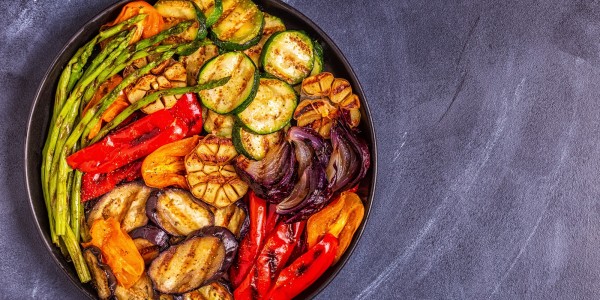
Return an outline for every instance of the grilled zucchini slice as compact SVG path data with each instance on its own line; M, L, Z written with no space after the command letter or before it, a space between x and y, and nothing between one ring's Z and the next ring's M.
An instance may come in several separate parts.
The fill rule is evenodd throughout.
M271 134L261 135L250 132L238 123L235 123L232 133L232 140L235 147L238 152L253 160L260 160L264 158L270 147L280 142L283 136L283 131L279 130Z
M195 20L194 24L182 33L168 38L163 42L167 43L181 43L188 42L205 38L207 34L207 30L204 16L200 10L196 8L196 6L193 2L185 0L159 0L154 6L163 17L165 21L165 28L170 28L181 22L188 20Z
M200 71L198 81L199 84L203 84L209 81L229 76L232 78L224 85L216 88L200 91L199 95L204 106L220 114L235 113L242 111L251 102L255 95L257 90L259 78L259 72L250 58L241 52L227 52L216 57L207 62Z
M324 71L324 62L323 49L321 45L316 41L315 40L313 44L314 46L314 60L313 67L311 71L310 76L316 75Z
M217 46L213 44L210 40L207 39L202 42L206 42L207 44L201 46L195 51L189 55L185 56L180 56L179 61L183 63L185 66L187 74L187 80L188 86L193 86L197 84L197 80L200 69L208 60L217 56L219 51Z
M250 0L237 0L235 7L227 15L223 14L221 18L218 22L211 26L211 37L218 46L226 50L243 50L257 44L261 39L264 23L264 17L263 12L259 9L257 5Z
M261 78L256 95L251 103L241 112L236 115L246 129L257 134L267 134L275 132L286 126L290 121L297 104L298 95L290 85L280 80L272 78Z
M259 68L260 66L260 56L264 45L271 35L277 32L285 31L286 27L282 20L279 18L271 15L267 13L264 13L264 26L261 39L257 44L243 51L248 55Z
M298 84L312 72L314 63L314 46L312 41L308 35L302 31L290 30L273 34L266 43L261 54L261 63L264 69L267 73L292 85Z
M222 0L192 0L202 12L204 14L206 21L206 26L209 27L216 23L221 16L223 9Z

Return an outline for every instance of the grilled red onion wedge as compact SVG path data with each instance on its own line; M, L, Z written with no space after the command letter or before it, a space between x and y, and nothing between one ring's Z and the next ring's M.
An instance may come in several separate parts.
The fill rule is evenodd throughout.
M294 146L295 156L298 163L298 173L299 179L296 183L289 196L282 200L277 206L277 213L282 214L290 215L290 217L286 222L290 223L305 219L324 206L329 201L329 192L325 169L331 151L329 146L323 138L315 131L309 128L301 127L293 127L288 131L287 138Z
M331 129L331 140L333 148L330 160L326 169L327 177L331 191L335 194L354 187L365 175L370 165L370 154L369 149L365 141L358 137L354 131L343 121L335 121Z
M256 161L249 159L242 155L240 155L236 158L234 166L239 177L250 186L257 196L273 203L277 203L289 195L296 181L296 161L293 149L290 143L284 141L270 149L262 160Z

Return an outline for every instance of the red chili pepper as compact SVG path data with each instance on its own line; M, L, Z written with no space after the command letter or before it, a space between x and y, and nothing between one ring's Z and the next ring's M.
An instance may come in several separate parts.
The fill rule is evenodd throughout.
M279 223L266 241L251 270L234 292L234 299L261 299L265 296L271 288L279 272L286 264L293 252L295 247L299 240L306 223L302 221L291 224L287 224L283 222Z
M266 234L269 235L276 227L276 226L281 219L281 215L279 215L276 211L276 204L269 204L268 206L267 213L268 211L267 217L266 230Z
M306 223L305 221L288 224L281 222L272 233L265 243L264 247L257 258L256 263L257 268L255 280L255 284L259 297L262 298L267 295L279 273L287 263L300 239Z
M118 184L124 182L129 182L141 177L141 170L142 160L137 160L120 168L105 174L97 173L84 173L82 178L81 195L81 201L87 201L98 197L110 191Z
M291 299L295 297L317 280L330 266L334 261L336 254L338 245L338 241L336 237L328 233L324 236L322 240L297 259L286 268L281 271L273 287L268 294L267 299L274 300Z
M233 295L234 295L234 299L239 300L250 300L257 299L256 290L252 286L252 280L256 277L251 275L256 273L256 267L253 263L251 266L251 270L239 285L235 289Z
M250 231L241 242L238 252L237 259L230 269L229 274L231 283L234 287L238 287L247 276L251 269L261 248L265 238L265 226L267 222L267 205L265 200L258 197L251 191L249 195L250 230Z
M67 158L67 162L71 167L87 173L108 173L131 162L146 156L163 145L200 132L202 127L201 109L195 94L186 94L180 98L174 107L168 110L162 110L147 116L107 136L97 143L76 152Z

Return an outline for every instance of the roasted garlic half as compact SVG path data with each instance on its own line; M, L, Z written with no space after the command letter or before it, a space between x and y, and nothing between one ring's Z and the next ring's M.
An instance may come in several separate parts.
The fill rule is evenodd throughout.
M218 208L225 207L235 202L242 197L248 191L248 185L238 177L232 164L233 159L237 156L237 152L234 147L231 139L219 137L210 134L205 137L191 153L186 156L185 163L187 175L186 177L192 193L196 198L200 199L206 203Z
M300 93L301 101L298 105L294 113L294 118L299 126L310 127L321 134L325 138L329 138L332 120L340 117L345 119L351 127L356 127L360 122L360 101L357 95L352 92L352 88L350 84L346 79L340 78L335 78L330 72L323 72L304 79L301 85L301 89Z
M141 77L136 82L125 89L125 93L129 102L134 103L146 96L156 91L166 89L178 87L183 87L187 86L187 72L183 64L172 59L160 64L151 70L150 74ZM171 108L182 95L169 95L162 97L155 102L145 106L142 110L144 113L149 114L167 108ZM130 72L147 64L146 57L134 62L132 66L128 66L129 70L124 70Z

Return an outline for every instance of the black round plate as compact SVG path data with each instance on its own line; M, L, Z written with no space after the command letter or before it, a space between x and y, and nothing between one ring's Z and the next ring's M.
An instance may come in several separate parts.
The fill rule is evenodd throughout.
M114 4L100 13L86 24L74 35L60 52L43 78L32 105L29 118L25 147L25 172L29 198L34 219L43 242L46 246L50 255L68 277L84 294L93 299L97 297L94 288L89 284L81 284L78 279L73 265L64 258L57 247L52 246L50 235L47 214L42 194L40 174L42 157L41 153L48 129L56 85L63 67L77 50L96 35L101 25L115 18L123 5L131 0L125 0ZM362 119L359 128L363 137L369 144L371 155L371 167L365 178L360 185L358 193L365 202L365 217L346 253L336 265L328 269L325 274L299 296L299 298L312 298L327 286L345 264L352 253L363 231L368 218L374 194L377 169L376 142L373 124L364 93L353 70L337 46L321 29L305 16L285 3L273 0L255 0L262 10L281 18L289 29L300 29L305 31L313 38L321 42L324 48L325 70L331 71L335 76L348 79L352 86L354 93L358 95L361 101L361 107Z

